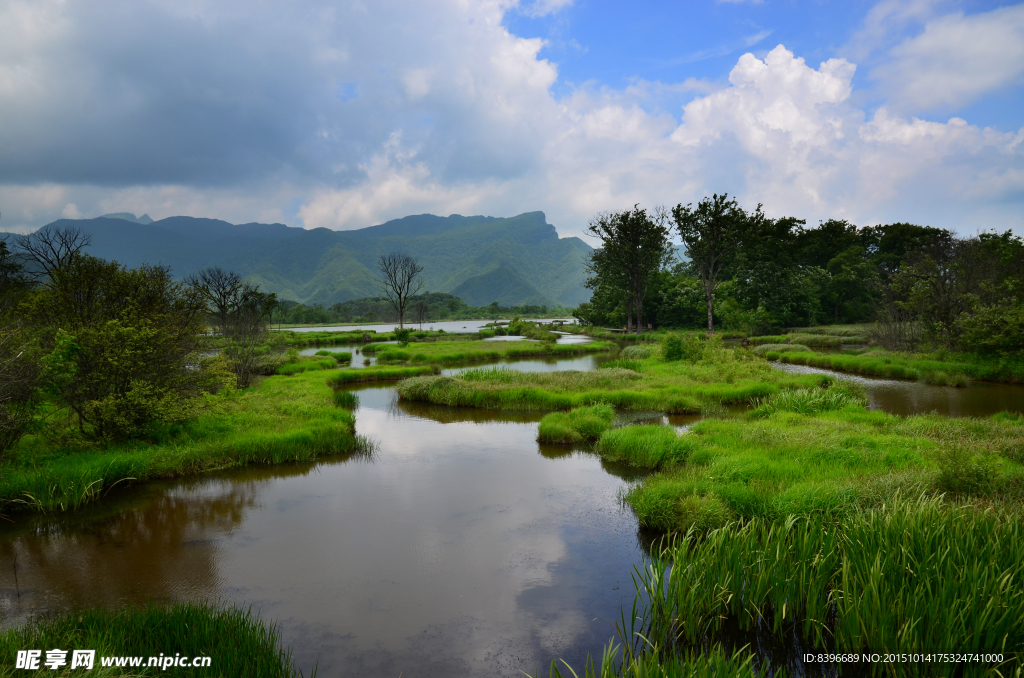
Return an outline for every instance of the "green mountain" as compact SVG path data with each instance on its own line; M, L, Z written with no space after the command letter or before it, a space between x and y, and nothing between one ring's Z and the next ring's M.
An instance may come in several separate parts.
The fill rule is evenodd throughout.
M277 224L254 223L237 225L214 219L172 217L150 223L126 213L84 220L58 220L50 226L73 225L92 235L90 253L134 267L144 263L170 266L178 278L211 265L233 270L281 298L308 304L329 304L378 295L376 260L382 253L403 252L415 256L423 267L424 291L453 293L475 307L497 301L503 306L529 304L575 306L591 296L584 286L586 258L592 248L578 238L561 238L540 211L509 218L417 215L354 231L308 230Z

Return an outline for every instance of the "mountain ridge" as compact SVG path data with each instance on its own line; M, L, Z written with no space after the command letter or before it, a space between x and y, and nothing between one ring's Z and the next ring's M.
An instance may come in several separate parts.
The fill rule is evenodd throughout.
M145 223L127 212L80 220L60 219L44 227L76 226L92 236L89 253L133 267L145 264L170 266L177 279L211 265L234 270L278 297L308 304L331 304L380 294L375 265L378 255L396 251L412 254L423 266L424 290L456 294L472 305L486 305L496 300L503 305L533 304L574 306L590 297L582 284L586 277L585 258L593 249L577 237L562 238L539 210L511 217L412 215L358 230L337 231L321 228L308 230L277 223L232 224L218 219L178 216Z

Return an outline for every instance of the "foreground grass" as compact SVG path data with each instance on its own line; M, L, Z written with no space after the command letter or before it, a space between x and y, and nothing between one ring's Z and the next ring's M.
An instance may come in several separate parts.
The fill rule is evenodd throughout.
M376 354L378 363L409 363L448 364L481 361L491 361L535 357L556 357L578 355L608 351L614 347L614 343L597 341L586 344L556 344L549 342L527 341L447 341L441 342L408 344L405 348L395 344L369 344L362 349L364 354Z
M664 362L658 357L618 360L594 372L525 373L498 367L470 370L455 376L423 377L404 381L397 386L399 398L455 406L470 406L494 409L538 410L567 410L575 407L605 404L622 409L643 409L673 413L693 413L731 403L746 403L786 389L805 388L830 383L831 379L822 375L794 375L775 370L763 360L745 352L737 352L712 346L705 358L697 362L680 361ZM642 357L642 351L631 353Z
M824 354L809 352L766 352L765 357L769 360L811 366L879 377L921 380L931 384L961 386L967 385L970 379L999 382L1024 383L1024 362L1018 360L1000 359L979 360L965 356L892 354L877 350L862 355L839 354Z
M1015 502L1024 498L1024 418L1004 415L985 419L945 418L933 415L902 417L864 409L842 386L826 390L780 394L768 399L745 418L705 419L681 435L669 426L630 427L606 434L599 446L600 453L638 466L663 470L631 488L625 496L644 527L665 531L684 531L694 526L708 530L736 520L778 520L794 515L840 516L859 508L875 506L897 492L929 491ZM646 428L647 441L630 440L631 429ZM653 444L654 432L660 430L659 448Z
M810 646L839 653L944 652L1006 654L1001 676L1014 675L1020 664L1016 654L1024 643L1024 530L1019 516L968 506L951 506L938 500L896 501L845 516L837 522L822 513L784 522L755 520L702 534L691 532L673 541L639 578L642 628L638 630L656 648L670 655L681 647L697 646L718 634L729 620L743 628L766 627L780 640L798 635ZM873 675L950 676L957 665L937 658L933 660L872 666ZM962 665L963 675L992 675L993 661Z
M0 666L0 677L24 675L69 676L83 675L102 676L154 676L159 675L242 676L257 678L290 678L303 675L292 668L290 653L280 648L280 635L273 624L267 625L249 611L217 608L205 603L181 603L170 606L131 607L119 610L91 610L67 613L39 620L26 626L12 629L0 635L0 655L6 659ZM122 656L145 657L143 664L151 657L175 657L178 653L187 658L210 657L210 667L192 668L170 667L164 669L144 666L136 668L101 667L101 657ZM43 651L39 672L13 668L17 650L38 649ZM71 650L96 650L93 669L89 672L79 668L71 670ZM67 665L55 671L42 665L47 651L55 648L68 651Z
M355 436L355 418L350 411L334 406L332 390L321 372L308 372L287 376L271 376L248 390L209 397L196 421L161 432L161 440L152 443L136 442L102 447L59 445L38 437L24 439L11 458L0 468L0 507L5 513L20 510L53 511L69 510L97 499L115 486L158 478L168 478L247 464L269 464L313 460L326 455L349 453L362 449L365 443Z

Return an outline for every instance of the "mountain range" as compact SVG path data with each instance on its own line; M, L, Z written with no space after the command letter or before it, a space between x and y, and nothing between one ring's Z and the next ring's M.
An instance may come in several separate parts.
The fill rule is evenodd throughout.
M232 224L221 220L178 216L157 220L122 212L91 219L58 220L47 227L76 226L91 235L90 254L132 267L146 264L169 266L178 279L211 265L233 270L264 290L304 304L331 304L380 294L376 261L381 254L400 252L414 256L423 267L424 291L445 292L459 296L470 305L481 306L496 301L503 306L530 304L573 307L589 298L591 292L584 287L586 259L593 249L578 237L561 238L542 212L531 212L510 218L416 215L357 230L337 231L321 228L308 230L277 223Z

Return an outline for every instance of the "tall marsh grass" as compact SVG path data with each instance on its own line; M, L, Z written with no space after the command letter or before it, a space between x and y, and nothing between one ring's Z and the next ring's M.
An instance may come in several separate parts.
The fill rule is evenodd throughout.
M678 434L673 427L652 425L631 425L608 431L601 436L598 446L601 456L609 460L623 462L640 468L655 469L683 462L696 445L696 441L688 434Z
M1011 659L1024 644L1024 549L1019 548L1024 533L1020 517L970 506L949 506L937 499L897 500L873 510L854 512L837 522L820 514L782 522L757 520L727 526L701 535L692 531L675 539L637 578L644 639L670 653L680 653L714 639L728 620L744 629L765 625L780 639L800 634L802 647L830 648L839 653L936 652L1004 653ZM900 675L948 675L955 666L938 662L895 667Z
M64 676L167 675L245 676L256 678L295 678L303 674L292 666L291 652L281 648L281 638L275 624L264 622L250 610L220 609L210 604L189 602L165 606L128 607L117 610L82 610L44 618L0 634L0 655L11 661L0 664L0 678L25 674L24 670L13 668L13 660L19 649L69 650L68 661L70 665L70 650L85 649L97 651L93 669L89 671L65 667L64 671L41 670L39 674ZM101 667L101 656L128 656L143 657L174 656L179 653L188 658L203 656L211 658L209 668L163 670L149 667L134 669Z

